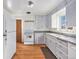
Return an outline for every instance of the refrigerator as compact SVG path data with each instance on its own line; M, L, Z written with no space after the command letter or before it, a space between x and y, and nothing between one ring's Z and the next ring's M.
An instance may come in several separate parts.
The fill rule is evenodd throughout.
M14 54L15 54L16 50L16 22L15 18L12 17L8 12L4 11L3 14L3 59L11 59Z

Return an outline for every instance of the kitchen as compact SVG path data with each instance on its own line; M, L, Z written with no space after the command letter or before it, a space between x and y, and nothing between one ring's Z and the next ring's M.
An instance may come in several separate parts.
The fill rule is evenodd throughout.
M54 55L57 59L76 59L76 0L48 0L44 1L46 0L39 1L37 0L33 1L35 0L20 0L18 4L18 0L16 1L17 0L12 1L14 0L8 1L10 0L5 0L3 1L4 3L3 14L4 26L3 30L4 38L3 36L4 42L4 59L11 59L14 55L17 56L14 54L17 54L17 41L24 45L24 47L26 46L39 45L37 46L41 45L45 45L47 48L45 49L49 49ZM20 20L21 22L20 26L22 27L19 27L16 21L17 21ZM32 57L30 56L29 56L28 59L33 59L29 57ZM17 32L21 31L19 32L22 32L18 34ZM41 59L43 59L45 58L41 58L41 55L40 58ZM7 1L8 3L8 4L6 3ZM50 57L48 58L49 59L50 59ZM46 58L48 57L44 57ZM18 59L17 57L16 59ZM27 59L26 57L25 59ZM53 59L52 57L51 59ZM37 58L38 59L39 57Z

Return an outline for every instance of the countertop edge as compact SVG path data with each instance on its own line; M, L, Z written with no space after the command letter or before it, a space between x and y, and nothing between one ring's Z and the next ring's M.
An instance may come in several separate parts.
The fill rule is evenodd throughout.
M75 45L76 45L76 42L71 41L64 39L63 39L59 37L54 36L50 34L46 34L49 35L50 35L58 39L62 39L60 40L66 41Z

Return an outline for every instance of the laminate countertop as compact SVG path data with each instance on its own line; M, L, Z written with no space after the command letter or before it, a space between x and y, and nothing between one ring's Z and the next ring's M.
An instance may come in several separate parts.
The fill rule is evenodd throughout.
M44 29L39 29L37 30L38 29L34 30L35 34L37 32L41 33L39 32L50 33L54 33L63 35L71 37L76 38L76 33L69 32L65 31L54 30Z
M76 44L76 38L71 37L59 34L51 33L46 33L46 35L50 35L62 40L67 41L71 43Z

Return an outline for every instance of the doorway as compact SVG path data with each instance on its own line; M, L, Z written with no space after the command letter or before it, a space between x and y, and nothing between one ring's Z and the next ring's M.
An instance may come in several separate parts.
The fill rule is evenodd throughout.
M16 41L20 43L22 42L22 23L21 19L16 19Z

